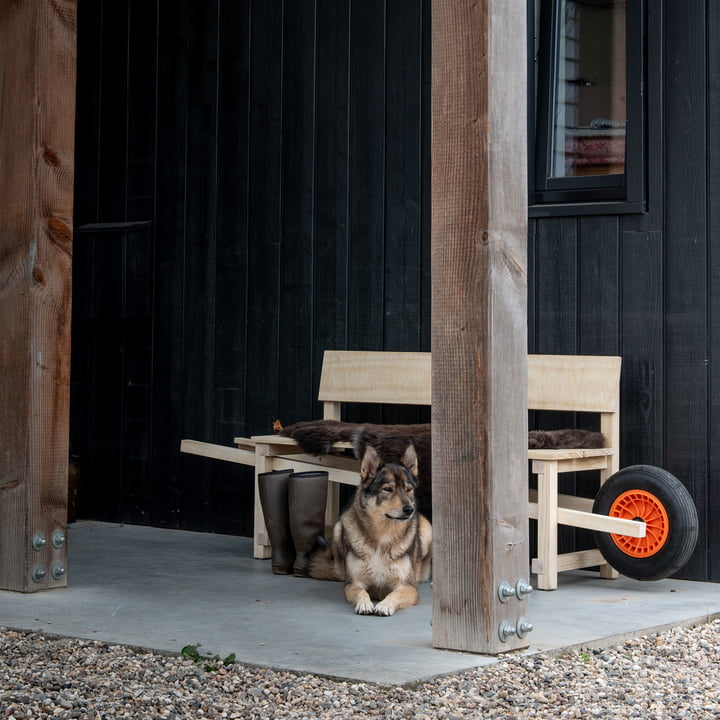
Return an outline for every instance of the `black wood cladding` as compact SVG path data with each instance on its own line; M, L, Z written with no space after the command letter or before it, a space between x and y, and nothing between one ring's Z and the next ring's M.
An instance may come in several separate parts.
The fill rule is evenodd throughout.
M430 1L322 0L80 0L79 9L75 224L152 221L120 232L96 227L75 237L71 446L82 465L81 517L246 535L252 531L252 471L242 466L179 454L181 437L230 444L237 435L268 432L274 418L286 423L320 417L317 388L324 349L429 350L430 288ZM532 353L622 354L622 465L644 463L664 466L686 483L698 507L701 526L698 548L681 576L720 581L720 538L709 520L720 507L719 472L720 381L712 363L720 353L720 239L719 53L720 7L696 0L687 5L658 0L648 4L647 33L648 211L641 215L532 219L528 233L529 347ZM353 408L353 420L414 422L428 419L414 408ZM579 475L563 479L565 490L592 495L596 478ZM586 546L584 533L567 529L562 534L563 549ZM587 424L587 418L533 416L531 422Z

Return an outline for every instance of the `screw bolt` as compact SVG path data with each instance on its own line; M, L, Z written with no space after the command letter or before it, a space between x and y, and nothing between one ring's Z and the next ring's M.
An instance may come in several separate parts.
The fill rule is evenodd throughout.
M66 572L66 568L60 563L56 563L53 567L51 573L53 579L58 580L64 576Z
M523 617L518 620L516 631L519 638L524 638L528 633L533 631L534 627L532 624Z
M510 598L516 596L516 589L511 586L507 581L502 581L498 587L498 594L499 600L503 603L507 602Z
M498 634L501 642L507 642L509 638L517 632L516 628L511 625L507 620L503 620L498 629Z
M47 542L46 538L42 533L38 532L33 536L32 541L32 546L35 551L40 551L46 546Z
M34 582L38 583L42 581L46 577L47 573L46 569L42 566L38 565L33 568L32 573L32 578Z
M53 532L52 539L52 545L57 549L61 548L65 544L66 540L66 536L63 530L58 529Z
M525 579L521 578L517 581L515 589L518 599L522 600L532 594L534 590L533 586L528 583Z

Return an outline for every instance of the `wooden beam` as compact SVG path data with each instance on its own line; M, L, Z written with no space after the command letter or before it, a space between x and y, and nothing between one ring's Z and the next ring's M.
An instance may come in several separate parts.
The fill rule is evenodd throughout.
M76 42L76 4L74 0L0 0L0 227L0 443L0 588L28 592L67 585L67 545L65 541L68 465L72 226Z
M432 309L433 547L433 645L440 648L495 654L528 646L528 637L498 637L502 622L515 629L521 617L529 618L529 601L513 598L503 603L498 600L498 587L503 580L512 585L528 577L526 267L527 202L526 193L526 34L525 3L502 0L435 0L432 5Z

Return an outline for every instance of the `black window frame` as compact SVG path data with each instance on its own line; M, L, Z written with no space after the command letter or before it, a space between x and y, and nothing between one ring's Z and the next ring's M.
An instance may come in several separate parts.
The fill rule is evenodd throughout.
M551 116L554 106L553 93L557 68L556 52L561 0L540 0L540 17L536 15L536 0L528 0L529 71L528 75L529 139L528 166L530 217L563 215L640 213L646 211L646 123L645 72L646 41L645 0L626 0L626 54L627 112L625 173L621 175L605 175L559 178L549 178L545 172L549 166Z

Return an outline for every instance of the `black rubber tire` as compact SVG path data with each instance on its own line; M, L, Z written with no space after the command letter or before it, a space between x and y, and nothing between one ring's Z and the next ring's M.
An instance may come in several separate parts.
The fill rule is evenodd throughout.
M679 571L688 561L695 548L698 534L698 520L696 508L687 490L675 476L663 469L646 464L625 467L613 475L602 485L594 501L593 513L608 515L613 504L624 492L635 490L642 490L653 495L668 515L668 536L663 545L653 554L646 557L635 557L626 553L615 542L609 532L594 532L596 543L606 561L620 573L634 579L650 581L666 578Z

